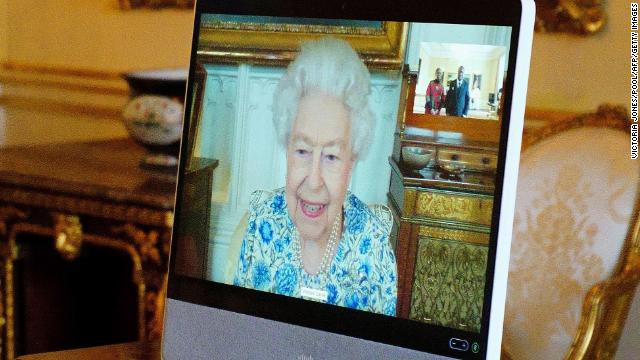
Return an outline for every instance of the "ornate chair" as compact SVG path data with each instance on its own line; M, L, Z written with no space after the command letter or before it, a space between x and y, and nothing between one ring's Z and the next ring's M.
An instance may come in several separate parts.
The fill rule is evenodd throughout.
M630 160L630 123L624 108L604 105L594 114L588 114L544 127L525 137L523 141L511 255L503 345L503 357L515 359L608 359L614 356L640 276L639 201L640 161Z

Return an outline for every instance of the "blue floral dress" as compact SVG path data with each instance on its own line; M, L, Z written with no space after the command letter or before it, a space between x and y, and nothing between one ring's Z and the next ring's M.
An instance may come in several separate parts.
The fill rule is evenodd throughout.
M292 236L294 225L288 214L284 189L279 189L273 192L257 191L252 194L249 211L248 226L241 247L239 259L233 282L234 285L296 297L362 310L394 316L396 312L397 292L397 272L395 256L389 241L392 219L388 208L372 210L351 193L347 193L343 207L344 215L343 235L327 272L314 275L308 274L301 265L296 253L297 249Z

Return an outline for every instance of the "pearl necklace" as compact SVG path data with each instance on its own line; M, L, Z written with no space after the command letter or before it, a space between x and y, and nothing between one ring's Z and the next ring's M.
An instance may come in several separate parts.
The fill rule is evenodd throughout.
M318 270L315 275L319 275L323 273L327 273L331 262L331 257L338 243L340 238L338 235L338 233L341 221L340 213L334 220L328 241ZM294 253L299 264L303 267L302 256L302 247L298 230L294 226L293 235L292 233L295 249Z

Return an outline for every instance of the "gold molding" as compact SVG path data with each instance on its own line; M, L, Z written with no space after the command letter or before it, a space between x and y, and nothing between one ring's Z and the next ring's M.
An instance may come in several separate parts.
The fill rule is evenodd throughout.
M154 230L145 231L130 223L120 226L112 227L111 231L117 235L124 234L130 238L138 247L143 260L149 259L157 265L161 265L161 257L157 245L161 236L158 231Z
M488 233L475 232L463 230L426 226L420 226L418 235L422 237L427 237L437 239L441 239L487 246L488 246L490 239L490 234Z
M23 64L12 62L0 64L0 83L12 85L33 86L40 86L72 91L78 91L109 95L129 96L129 89L127 84L121 73L115 72L100 71L78 68L69 67Z
M577 115L570 119L562 118L557 121L551 121L548 125L541 128L530 131L523 138L521 148L524 151L536 143L556 134L573 129L583 127L603 127L623 130L627 130L631 124L630 119L625 108L621 105L603 104L598 107L595 113L589 113ZM557 112L549 112L549 114L553 114Z
M53 112L74 115L78 114L120 121L122 108L129 96L128 84L119 75L95 74L75 69L58 68L9 64L2 64L0 68L0 84L5 89L0 96L0 105L8 107L49 113ZM101 100L96 102L97 96L102 95Z
M0 105L16 108L26 109L32 111L49 112L57 112L75 115L85 115L97 118L103 118L121 121L122 110L120 108L92 105L88 105L72 104L59 101L43 100L16 96L4 95L0 97Z
M416 207L416 201L419 191L414 188L404 188L404 197L403 216L410 216L414 215Z
M245 24L241 26L236 23L222 23L202 24L197 53L202 63L250 63L266 65L285 65L294 59L301 43L324 36L328 30L336 36L348 41L359 54L364 62L371 69L390 70L399 70L403 66L408 27L407 23L397 22L383 22L382 30L371 31L363 34L362 29L356 29L341 27L333 27L310 25L274 24Z
M540 120L544 121L548 123L554 122L570 120L581 114L574 111L556 110L532 107L526 107L524 116L525 122L528 120Z
M152 210L147 208L132 205L116 204L106 204L102 201L83 199L70 196L45 194L39 192L20 189L8 189L4 188L0 190L0 200L4 200L12 203L39 207L63 211L80 215L87 215L107 218L116 220L140 223L140 224L171 228L173 224L173 214L171 210Z
M6 341L5 348L5 358L8 360L13 360L15 357L15 340L14 307L13 270L13 259L9 258L10 259L4 259L4 280L5 282L4 287L6 304L5 305L5 314L6 330L5 337Z
M33 73L45 75L65 76L70 77L89 78L99 80L122 80L122 74L118 72L111 72L107 71L59 66L33 64L14 62L4 62L0 67L3 70Z
M25 212L13 206L9 205L0 207L0 235L6 235L7 229L7 222L13 219L24 219L28 216Z
M564 32L582 35L591 35L601 30L606 22L606 18L603 6L603 0L537 0L536 5L537 9L536 14L535 27L536 31L545 32Z
M419 191L417 194L415 214L421 216L435 219L452 220L469 223L474 223L484 225L490 225L493 207L493 197L489 196L484 197L464 194L455 194L441 193L429 191Z
M116 86L115 84L107 85L90 84L84 83L79 83L78 80L72 81L67 77L61 77L56 79L48 78L42 74L37 72L29 73L0 72L0 83L7 85L13 85L33 87L46 87L69 91L78 91L103 95L116 95L125 97L129 97L129 91L126 86Z
M82 244L83 235L82 228L79 217L74 215L66 215L58 213L54 213L52 216L54 220L54 229L55 247L62 257L68 260L74 260L79 254Z

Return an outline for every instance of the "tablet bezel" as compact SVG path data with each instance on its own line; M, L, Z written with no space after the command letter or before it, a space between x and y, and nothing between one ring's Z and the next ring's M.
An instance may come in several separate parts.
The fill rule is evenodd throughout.
M534 6L532 1L501 1L478 0L473 2L455 1L440 2L424 13L413 9L426 7L424 1L367 2L330 0L311 4L297 1L252 0L225 2L198 2L196 7L189 78L194 79L200 14L205 13L369 20L511 26L511 45L504 93L519 95L505 97L505 109L511 109L503 115L497 170L491 237L489 248L482 325L480 334L397 318L334 306L179 275L174 272L175 252L171 252L168 291L169 298L335 333L422 351L452 356L461 355L448 348L447 340L453 336L479 339L481 345L480 358L497 356L500 352L511 233L524 110L533 23ZM183 177L186 161L180 160L177 197L181 198L183 191ZM174 230L179 227L180 201L176 205ZM185 104L190 104L194 95L192 87L188 86ZM181 143L181 154L187 154L187 140ZM185 107L185 120L190 118L189 107ZM185 121L183 134L188 134L189 124ZM172 247L179 241L174 235ZM351 321L340 321L347 318Z

